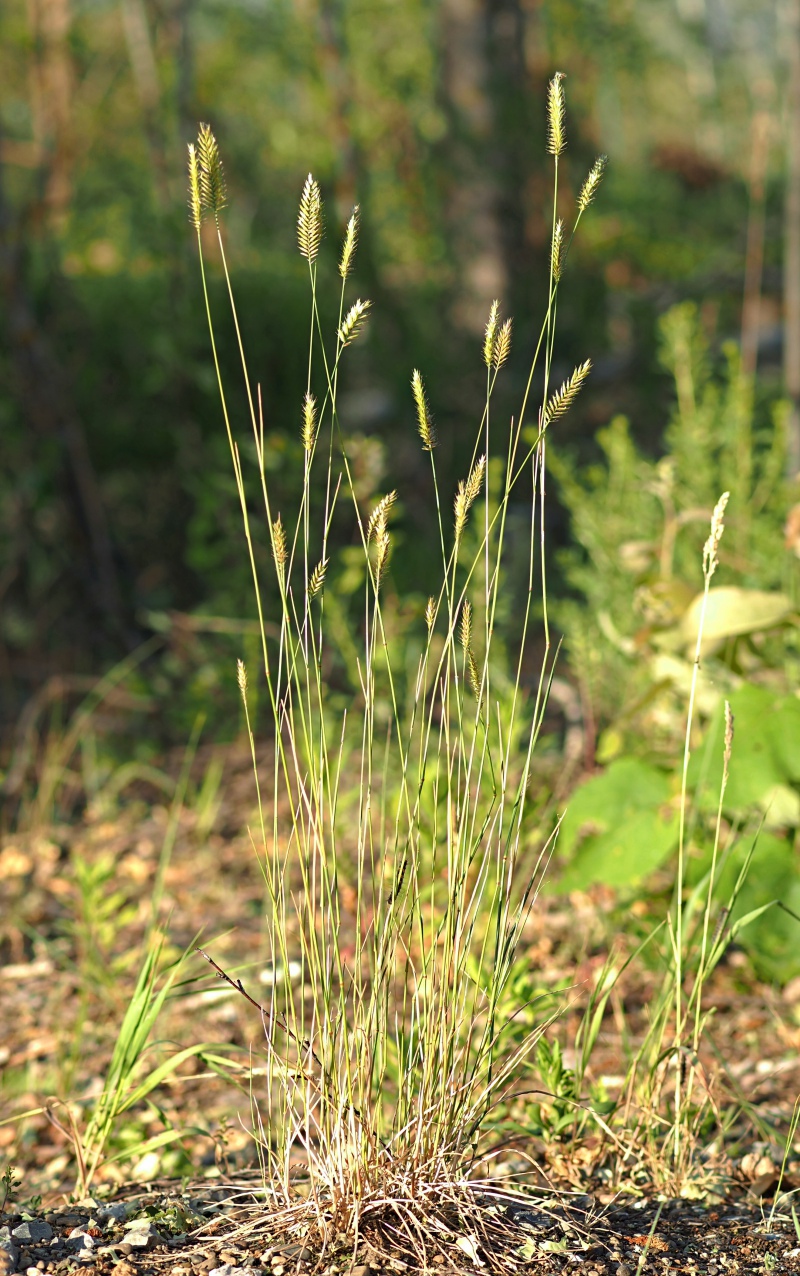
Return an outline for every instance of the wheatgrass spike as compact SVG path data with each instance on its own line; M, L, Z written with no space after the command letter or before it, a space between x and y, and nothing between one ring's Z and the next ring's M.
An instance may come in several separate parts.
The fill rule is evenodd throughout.
M417 413L418 431L423 444L423 450L431 452L436 445L436 436L433 421L425 392L421 375L418 369L413 370L411 382L413 395Z
M217 222L219 215L227 203L227 196L224 172L217 142L209 124L201 123L199 127L197 146L199 185L200 199L203 210L209 212Z
M502 324L495 340L492 355L492 365L496 373L504 365L509 356L511 348L513 319L509 317Z
M486 324L483 351L484 364L489 368L493 365L494 353L498 327L499 304L499 300L494 300L491 305L489 318Z
M565 414L579 393L591 369L591 360L586 360L583 364L576 367L571 375L549 399L544 411L542 419L542 430L546 429L552 422Z
M371 306L371 301L358 299L350 308L338 332L339 339L342 347L346 346L356 339L360 332L364 320Z
M584 213L593 200L603 176L607 163L607 156L603 154L596 159L583 184L577 202L579 213Z
M318 254L323 231L322 216L322 203L319 185L310 172L306 180L301 197L298 218L297 234L300 253L312 264L316 261Z
M562 154L566 146L565 125L565 99L563 81L565 77L563 73L557 72L552 78L548 87L547 117L548 129L547 149L550 154L557 158Z
M355 205L347 225L339 266L339 272L343 280L347 278L351 270L357 246L360 214L359 206Z
M199 167L196 149L194 143L188 143L189 200L190 221L199 235L201 229L203 216L202 204L200 192Z

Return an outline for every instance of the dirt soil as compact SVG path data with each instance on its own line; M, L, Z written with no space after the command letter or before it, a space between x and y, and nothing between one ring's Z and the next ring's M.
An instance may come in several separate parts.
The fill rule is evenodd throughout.
M702 1153L704 1172L696 1200L658 1200L645 1172L623 1183L588 1149L573 1157L532 1141L525 1153L536 1161L535 1190L520 1202L519 1162L510 1155L505 1170L509 1194L493 1189L490 1202L426 1238L419 1254L366 1229L355 1252L283 1235L266 1203L254 1161L246 1080L249 1053L263 1054L259 1016L197 957L192 981L166 1009L158 1038L179 1048L198 1042L239 1046L244 1089L190 1064L128 1117L111 1151L114 1155L165 1130L165 1122L186 1131L178 1143L103 1164L85 1201L75 1196L75 1164L67 1131L70 1111L79 1124L99 1088L136 975L156 869L169 833L169 809L150 784L135 779L118 803L96 805L70 821L6 836L0 843L0 1170L13 1163L23 1178L0 1218L0 1272L87 1272L141 1274L344 1273L528 1271L545 1274L577 1270L589 1276L631 1276L640 1273L800 1273L800 1138L787 1145L793 1107L800 1093L800 980L780 991L756 983L741 952L731 952L707 990L705 1006L715 1009L703 1062L725 1105L738 1102L747 1111ZM247 829L255 807L249 754L241 747L201 751L195 761L196 792L218 765L222 776L181 810L160 909L175 953L198 940L257 996L266 974L262 879ZM542 985L574 989L558 1028L568 1058L583 994L601 969L611 942L620 942L610 896L599 893L542 901L529 926L527 955ZM633 966L610 1005L592 1067L612 1093L624 1070L623 1033L631 1049L659 977L656 968ZM179 757L163 769L177 775Z

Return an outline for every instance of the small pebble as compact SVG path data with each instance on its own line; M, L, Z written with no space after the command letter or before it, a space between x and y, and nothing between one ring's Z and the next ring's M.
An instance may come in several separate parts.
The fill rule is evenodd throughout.
M14 1240L31 1243L39 1243L50 1241L54 1234L50 1225L42 1220L25 1221L14 1229L11 1234Z

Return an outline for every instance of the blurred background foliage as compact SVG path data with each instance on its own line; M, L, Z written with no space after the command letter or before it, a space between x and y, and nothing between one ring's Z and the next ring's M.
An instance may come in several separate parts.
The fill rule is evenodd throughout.
M699 559L708 512L724 485L733 491L720 583L789 599L778 623L731 632L716 651L720 687L764 683L779 697L793 686L798 527L791 523L798 456L796 409L780 397L800 393L792 255L799 252L798 0L7 0L0 11L0 699L7 790L31 724L64 713L92 678L148 643L129 688L140 751L185 738L200 705L220 736L237 729L234 657L255 651L251 587L205 328L194 245L185 210L185 150L201 119L211 122L223 151L231 196L224 227L251 370L263 386L268 464L279 510L296 496L308 317L306 266L295 247L296 202L309 169L323 185L329 245L319 268L333 278L341 228L357 201L363 221L354 288L374 301L374 318L346 364L340 402L364 502L391 485L401 492L391 576L398 636L426 593L427 545L434 526L408 384L412 367L422 368L440 438L439 465L454 486L467 468L484 382L479 343L492 299L514 318L516 360L498 391L496 420L515 410L542 309L548 241L544 87L556 68L566 72L570 137L561 186L566 209L598 152L609 153L608 177L575 245L560 302L556 382L587 355L595 364L588 390L554 437L548 529L556 619L567 640L554 702L553 747L580 721L580 747L567 752L569 781L632 756L667 775L678 748L687 659L676 632L701 582ZM355 589L345 528L329 590L345 601ZM234 333L221 324L221 353L227 385L239 385ZM246 452L246 405L232 394ZM212 269L211 290L222 304L223 280ZM511 553L508 615L516 594Z

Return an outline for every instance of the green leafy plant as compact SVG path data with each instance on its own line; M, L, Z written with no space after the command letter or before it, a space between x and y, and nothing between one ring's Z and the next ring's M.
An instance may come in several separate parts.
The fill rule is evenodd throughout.
M515 1040L499 1010L517 961L526 919L537 898L545 857L524 873L523 821L532 759L552 670L540 525L547 435L575 398L590 369L587 361L555 391L550 384L558 291L570 241L602 178L603 160L596 162L581 190L571 231L557 216L559 158L565 146L563 76L549 85L549 145L555 168L550 281L545 313L519 414L499 438L493 415L493 389L511 352L511 323L492 305L482 347L487 388L470 455L452 500L441 490L436 461L437 436L421 372L412 371L410 405L430 471L429 488L438 523L439 585L405 634L398 662L390 587L397 491L364 504L354 477L352 441L337 405L344 358L369 325L370 302L346 298L360 229L357 208L347 224L339 264L341 288L335 332L326 338L318 304L317 273L323 226L321 191L310 174L300 201L297 245L308 266L311 301L307 381L297 415L304 477L299 507L291 518L274 503L266 461L260 400L248 372L219 222L227 195L217 143L205 124L189 151L189 213L197 235L213 355L261 625L261 670L237 669L256 770L250 711L253 683L269 704L274 754L273 790L259 794L257 841L266 885L270 958L276 971L299 963L301 979L283 983L262 1006L218 966L217 971L258 1007L264 1021L269 1082L257 1120L266 1183L292 1227L358 1232L360 1218L404 1219L418 1240L422 1215L451 1199L467 1203L467 1176L496 1100L512 1087L543 1034L538 1020ZM216 232L240 353L255 456L254 484L263 505L278 612L265 609L253 497L220 372L204 264L203 222ZM530 504L529 593L510 668L496 629L502 605L511 495ZM538 686L530 696L522 684L536 570L541 569L546 651ZM346 652L357 694L342 708L323 677L332 644ZM345 624L330 583L343 566L362 610L355 629ZM535 373L544 377L537 425L527 445L521 434L532 404ZM338 556L332 531L335 518L349 527L353 545ZM497 477L486 491L491 453ZM307 1180L298 1198L297 1174Z

